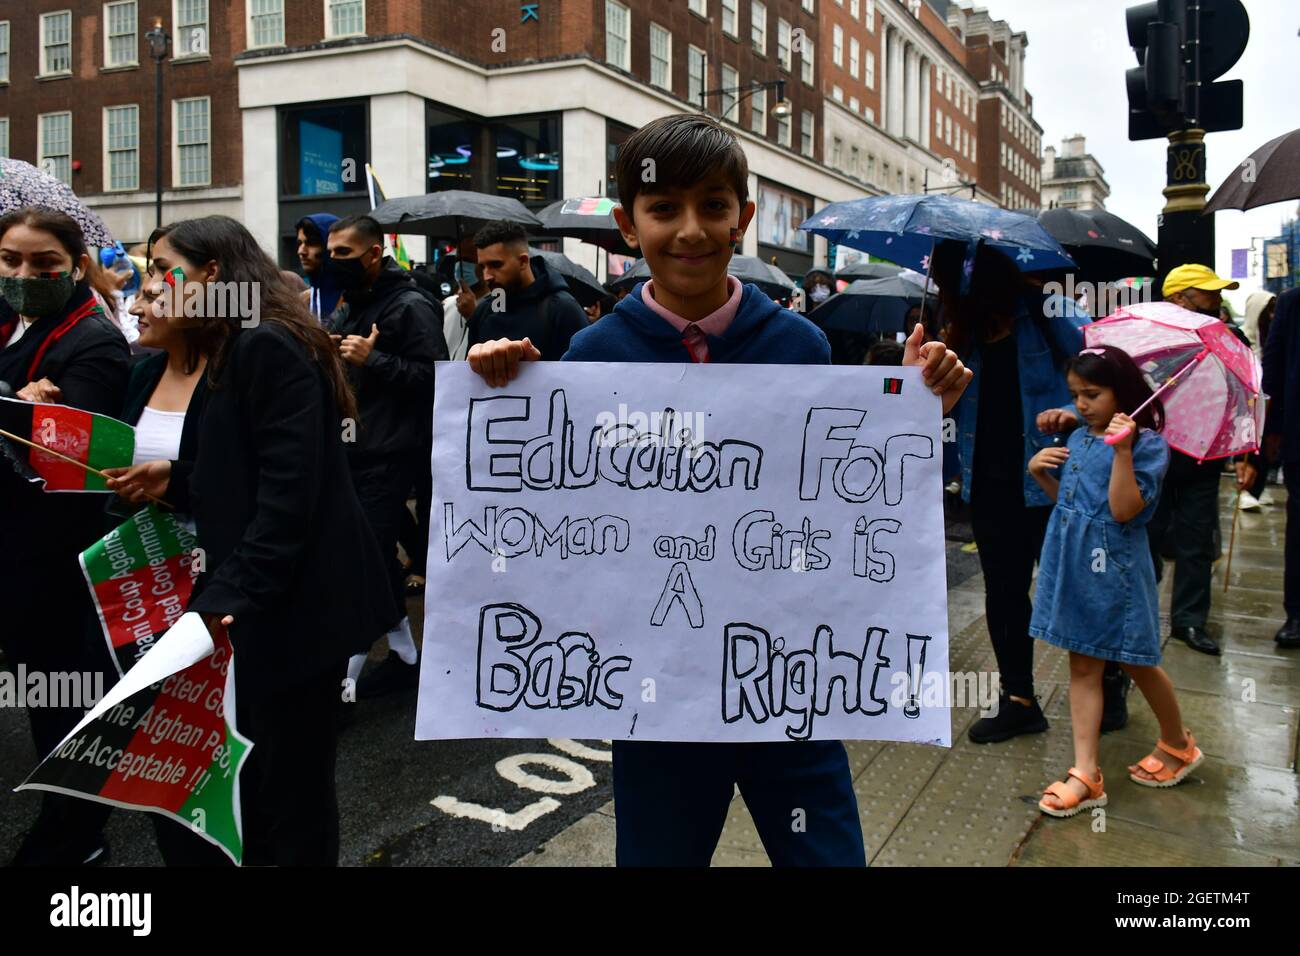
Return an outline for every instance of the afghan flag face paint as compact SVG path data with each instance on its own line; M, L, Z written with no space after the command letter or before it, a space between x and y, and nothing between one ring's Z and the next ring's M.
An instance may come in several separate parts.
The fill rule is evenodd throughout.
M17 788L61 793L129 809L148 810L173 818L218 847L237 863L242 862L242 821L240 811L239 773L252 745L235 727L235 684L232 645L223 627L211 636L198 614L185 614Z
M134 453L134 428L113 418L62 405L30 402L0 398L0 430L9 434L0 436L0 449L16 470L30 481L42 482L46 492L103 492L108 490L103 478L89 470L131 466ZM57 455L33 449L22 441L30 442Z
M201 564L195 535L177 519L150 504L82 553L80 560L112 658L120 676L125 674L153 645L157 637L173 626L187 607Z

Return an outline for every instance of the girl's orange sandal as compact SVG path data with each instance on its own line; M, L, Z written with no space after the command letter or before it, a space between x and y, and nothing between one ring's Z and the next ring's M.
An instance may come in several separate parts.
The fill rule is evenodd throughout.
M1071 767L1065 780L1052 783L1044 791L1044 796L1053 795L1062 803L1061 807L1053 807L1040 800L1038 807L1045 814L1059 818L1066 818L1074 816L1084 810L1108 805L1108 798L1104 790L1104 782L1102 773L1098 768L1096 781L1091 781L1077 768ZM1082 797L1068 787L1068 777L1074 777L1085 785L1088 791L1086 798Z
M1166 788L1178 785L1204 760L1204 754L1196 745L1195 740L1190 731L1185 731L1187 746L1180 750L1169 745L1162 740L1158 740L1156 747L1165 753L1182 762L1183 766L1176 771L1171 769L1152 753L1135 765L1129 765L1130 780L1139 785L1152 788ZM1148 777L1137 776L1136 771L1140 768L1152 776Z

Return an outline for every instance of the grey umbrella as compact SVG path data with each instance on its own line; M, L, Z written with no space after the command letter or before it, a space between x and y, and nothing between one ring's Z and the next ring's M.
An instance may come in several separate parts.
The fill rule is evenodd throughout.
M462 190L446 190L441 192L389 199L380 204L368 214L386 231L429 236L456 236L458 246L463 233L477 230L489 222L503 220L533 227L540 225L539 219L515 198Z
M1300 128L1273 139L1256 150L1233 170L1232 175L1221 184L1207 204L1203 213L1207 214L1226 209L1248 210L1257 207L1300 197Z
M635 251L626 245L613 215L612 209L618 205L617 201L606 197L574 197L557 201L544 208L537 213L541 226L535 230L549 235L575 238L602 248L613 254L636 255Z
M835 278L850 280L889 278L897 275L903 271L902 267L888 263L862 261L838 270L835 274Z
M28 163L16 159L0 158L0 214L31 205L51 208L65 213L75 220L81 228L86 245L110 248L116 242L98 215L91 210L77 197L72 188L55 177Z
M585 307L596 303L609 294L594 274L559 252L538 249L530 246L528 250L530 257L537 258L545 262L548 269L562 276L575 299Z

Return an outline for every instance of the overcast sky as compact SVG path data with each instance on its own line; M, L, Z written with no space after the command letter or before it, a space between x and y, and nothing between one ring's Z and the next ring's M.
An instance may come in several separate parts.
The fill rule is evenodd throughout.
M1158 232L1156 218L1164 204L1166 140L1131 142L1127 139L1126 69L1138 65L1127 39L1124 11L1138 0L979 0L963 0L963 5L986 7L992 16L1027 34L1026 87L1034 98L1034 116L1043 129L1043 146L1056 145L1069 134L1084 133L1089 151L1100 161L1111 189L1106 209L1133 223L1155 240ZM1207 135L1208 180L1212 193L1256 147L1300 125L1300 4L1294 0L1244 0L1251 22L1249 45L1239 62L1223 78L1244 81L1244 128ZM1226 277L1230 274L1232 248L1249 248L1252 237L1275 237L1283 220L1294 217L1297 203L1285 202L1246 212L1228 211L1216 213L1216 271ZM1260 289L1261 280L1256 270L1238 292L1227 294L1240 313L1247 293Z

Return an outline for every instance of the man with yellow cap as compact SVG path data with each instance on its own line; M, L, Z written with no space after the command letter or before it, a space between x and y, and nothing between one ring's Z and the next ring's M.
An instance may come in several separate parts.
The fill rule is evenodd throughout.
M1189 456L1173 450L1156 511L1149 525L1149 539L1158 578L1163 570L1161 551L1167 547L1173 554L1175 565L1171 610L1171 636L1204 653L1220 655L1220 644L1205 630L1211 603L1211 579L1213 563L1220 554L1218 493L1222 462L1217 459L1201 463ZM1223 290L1240 288L1238 282L1222 279L1209 266L1185 263L1170 271L1161 289L1165 300L1195 312L1219 319ZM1256 477L1254 461L1241 460L1235 463L1239 489L1251 487ZM1249 341L1235 325L1228 327L1249 346Z

